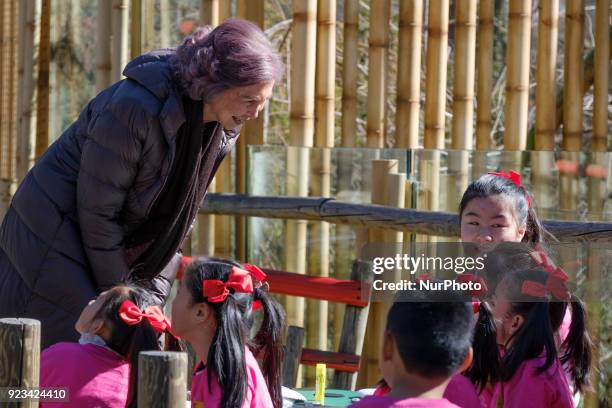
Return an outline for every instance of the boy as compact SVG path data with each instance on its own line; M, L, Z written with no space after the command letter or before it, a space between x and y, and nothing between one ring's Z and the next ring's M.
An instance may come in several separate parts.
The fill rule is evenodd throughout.
M471 345L474 315L469 297L446 291L405 291L399 292L388 314L387 325L379 358L379 369L391 391L385 396L369 396L351 406L357 408L381 407L398 408L412 407L452 408L458 407L442 397L452 375L467 368L472 360L472 350Z

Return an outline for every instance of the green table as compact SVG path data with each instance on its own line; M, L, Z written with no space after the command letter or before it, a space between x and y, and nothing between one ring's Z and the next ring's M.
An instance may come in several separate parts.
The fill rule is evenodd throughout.
M352 403L357 401L362 398L359 394L353 391L334 389L326 389L325 394L325 407L344 407L348 406ZM313 405L315 390L311 388L304 389L300 389L296 390L306 398L308 402L296 402L293 407L321 407L321 405Z

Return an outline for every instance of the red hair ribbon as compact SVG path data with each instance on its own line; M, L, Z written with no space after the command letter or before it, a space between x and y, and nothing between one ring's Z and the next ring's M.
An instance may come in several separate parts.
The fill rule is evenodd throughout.
M262 282L266 280L267 276L260 268L256 266L251 264L245 263L243 265L244 269L248 271L255 280L255 287L259 287L262 286ZM260 309L263 305L260 300L255 300L252 305L252 310Z
M479 313L480 309L481 302L479 301L473 301L471 302L473 313L475 314Z
M209 302L214 303L223 302L230 293L229 288L233 289L235 292L248 293L252 293L254 289L251 274L245 270L237 267L233 267L228 279L226 282L219 280L203 280L203 293Z
M457 281L461 283L467 283L472 282L481 284L481 289L477 290L471 290L472 297L479 297L487 292L487 287L485 282L483 278L474 275L469 273L464 273L466 274L461 274L457 276Z
M432 281L432 278L428 275L430 274L425 273L416 278L416 281Z
M568 277L563 269L555 265L545 252L540 249L530 254L534 261L546 271L548 275L547 279L544 285L544 289L550 293L556 298L563 301L569 301L571 296L567 288L566 282L568 281Z
M528 204L528 207L531 208L531 198L527 192L521 184L521 178L520 173L510 170L508 174L503 170L500 172L492 172L488 173L488 174L504 178L511 181L518 187L523 190L526 199Z
M165 331L170 331L171 327L171 324L158 306L152 306L148 307L143 311L134 303L130 300L125 300L121 305L119 309L119 316L122 320L124 322L129 325L135 325L140 323L144 318L148 320L153 329L158 333L161 333Z

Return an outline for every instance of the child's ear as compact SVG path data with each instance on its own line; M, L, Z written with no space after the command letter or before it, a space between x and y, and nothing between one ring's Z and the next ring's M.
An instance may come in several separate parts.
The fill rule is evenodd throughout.
M91 323L88 331L94 334L99 336L104 337L103 335L106 330L106 326L104 320L102 319L94 319Z
M209 319L210 315L210 307L205 303L200 303L196 305L195 310L195 318L198 323L202 323L205 322Z
M517 242L518 242L522 241L526 231L526 224L524 224L518 228L517 231Z
M510 328L511 333L509 334L513 335L516 331L518 331L522 325L524 321L523 316L517 314L512 317L512 319Z
M459 374L463 372L469 368L473 360L473 348L471 347L470 346L469 350L464 359L458 370Z
M393 358L394 348L395 348L394 341L393 337L389 331L385 331L384 337L383 338L382 353L382 357L383 361L388 361L392 359Z

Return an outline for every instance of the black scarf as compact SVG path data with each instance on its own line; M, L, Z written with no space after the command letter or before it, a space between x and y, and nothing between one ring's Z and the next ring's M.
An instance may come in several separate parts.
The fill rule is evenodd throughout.
M203 123L203 102L184 97L183 102L185 110L186 120L176 136L176 149L173 168L151 210L148 218L126 241L126 248L153 241L131 266L131 275L139 278L151 278L157 276L180 248L198 211L207 189L219 165L227 151L224 145L224 132L218 122Z

